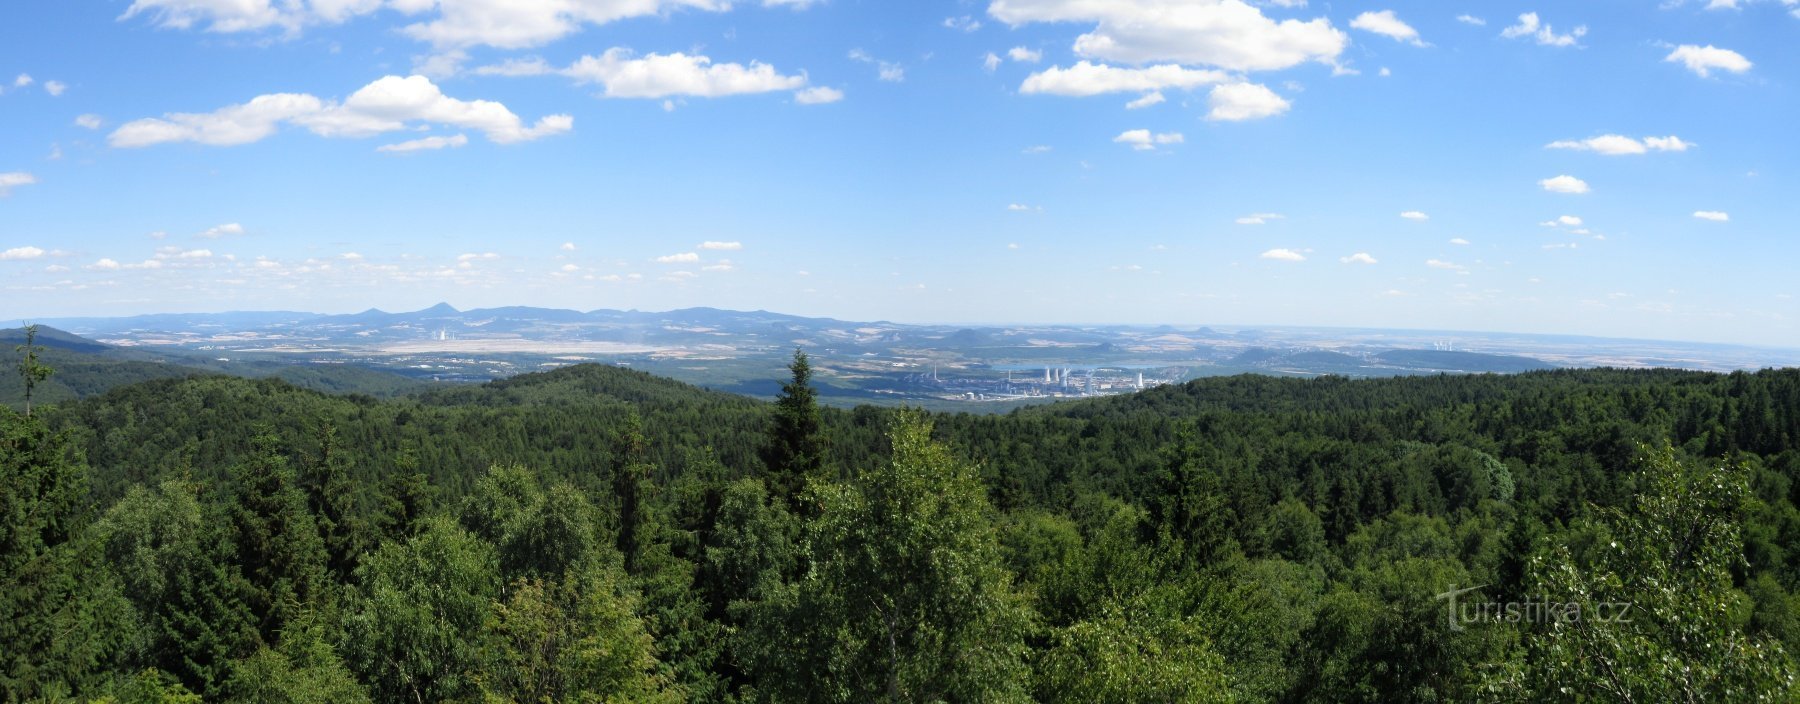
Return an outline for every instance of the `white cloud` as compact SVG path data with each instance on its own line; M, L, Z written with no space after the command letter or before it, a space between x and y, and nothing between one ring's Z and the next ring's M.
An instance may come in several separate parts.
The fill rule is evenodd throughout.
M692 252L678 253L657 257L653 260L658 263L690 263L699 261L699 254Z
M218 147L253 143L271 135L284 123L293 123L323 137L367 137L408 128L409 123L419 122L444 124L483 131L492 142L503 143L522 142L570 130L573 120L569 115L549 115L529 127L501 103L483 100L465 101L448 97L426 77L387 76L370 83L339 104L306 94L279 93L259 96L244 104L228 106L210 113L171 113L159 118L145 118L126 123L109 135L108 140L113 147L135 148L170 142L194 142Z
M561 72L581 83L595 83L603 86L603 96L611 98L659 98L674 96L714 97L801 89L808 83L805 75L782 75L772 66L760 62L715 64L706 56L682 54L648 54L639 58L629 49L611 48L599 56L583 56Z
M493 76L518 77L536 76L553 74L560 72L543 59L538 57L528 58L509 58L498 64L487 65L478 67L473 70L476 75Z
M1037 212L1042 210L1041 206L1034 206L1017 203L1010 203L1005 208L1010 212Z
M1179 132L1165 133L1152 133L1147 129L1136 129L1123 132L1114 138L1113 142L1129 145L1135 150L1152 150L1158 145L1178 144L1184 142L1184 136Z
M1410 220L1417 221L1425 221L1429 220L1429 215L1420 211L1406 211L1399 214L1399 217Z
M215 226L196 234L195 237L201 239L216 239L227 236L238 236L246 233L246 229L239 223L233 222Z
M1729 221L1729 217L1728 213L1720 211L1697 211L1693 213L1693 217L1700 219L1716 222L1725 222Z
M802 105L809 105L835 103L843 99L844 93L840 90L823 86L816 86L795 91L795 102Z
M1340 258L1340 262L1347 264L1356 263L1356 264L1373 265L1379 263L1376 259L1366 252L1359 252L1352 255Z
M577 251L577 246L572 242L566 242L561 245L559 249L563 251Z
M1519 23L1505 28L1500 35L1505 38L1513 38L1528 37L1534 39L1540 45L1560 47L1574 46L1580 38L1586 35L1587 29L1586 25L1578 26L1569 33L1560 35L1555 33L1551 25L1542 22L1535 11L1519 15Z
M1649 151L1685 151L1694 145L1675 136L1661 137L1646 137L1642 140L1615 134L1608 134L1580 140L1559 140L1545 146L1549 149L1560 149L1588 151L1610 156L1645 154Z
M92 270L116 270L122 267L116 260L108 258L102 258L87 266L85 268Z
M1421 47L1428 46L1420 37L1415 29L1397 17L1391 9L1378 12L1365 11L1357 16L1350 22L1350 27L1389 37L1397 41L1408 43Z
M1027 77L1020 87L1022 94L1048 94L1068 96L1088 96L1118 92L1137 92L1144 93L1173 88L1186 89L1225 82L1231 78L1230 74L1214 70L1189 69L1175 64L1164 64L1133 68L1126 68L1094 63L1083 60L1067 68L1051 67Z
M44 83L44 89L53 97L62 95L67 88L66 84L55 80L49 80Z
M1694 45L1681 45L1664 58L1664 62L1680 62L1690 71L1703 78L1709 77L1714 69L1735 73L1744 73L1754 66L1746 57L1732 50L1719 48L1709 45L1702 47Z
M573 264L565 264L559 269L563 272L575 272L580 270L580 266Z
M1024 63L1036 63L1040 61L1042 57L1042 52L1022 46L1016 46L1008 50L1007 55L1012 61Z
M1294 262L1303 261L1305 258L1302 254L1293 250L1284 248L1277 248L1268 250L1259 255L1259 258L1283 261Z
M1485 26L1487 23L1485 19L1475 16L1467 14L1463 14L1456 17L1456 21L1475 26Z
M1265 225L1269 220L1284 219L1285 215L1274 213L1257 213L1235 219L1235 223L1241 225Z
M876 59L863 50L859 48L850 51L846 57L852 60L876 65L878 70L877 76L879 80L886 82L900 82L904 80L905 73L904 67L897 63Z
M436 9L437 18L400 28L403 34L439 47L464 47L480 45L514 49L540 46L577 32L586 24L598 25L633 17L664 15L675 10L723 11L730 8L730 0L390 0L393 7L409 14L417 14ZM336 0L335 4L366 4L374 0Z
M499 259L501 256L494 252L486 252L484 253L468 253L460 254L457 258L459 262L468 262L478 260L492 260Z
M98 115L89 113L77 116L74 121L74 124L80 127L91 130L98 130L103 124L103 119Z
M468 141L466 136L462 134L458 134L451 136L431 136L377 147L377 152L394 153L405 153L426 150L435 150L447 148L459 148L465 146Z
M1435 259L1428 259L1425 264L1429 267L1436 269L1460 271L1466 270L1466 267L1451 262Z
M1132 64L1163 62L1214 66L1237 71L1278 70L1313 60L1333 65L1348 43L1348 37L1323 17L1307 21L1288 19L1277 22L1263 15L1260 9L1240 0L1124 0L1113 2L1089 0L993 0L988 9L991 16L1013 26L1031 23L1093 22L1094 28L1076 38L1072 49L1080 56Z
M1462 246L1466 246L1471 244L1469 240L1460 237L1458 238L1454 238L1448 241L1450 244Z
M34 246L22 246L8 249L0 252L0 261L18 261L36 259L45 255L45 250Z
M743 243L737 241L705 241L696 246L702 250L713 250L736 251L744 249Z
M729 260L703 266L702 265L701 270L711 272L724 272L734 270L735 266Z
M987 52L983 59L983 69L991 73L997 70L1002 63L1002 58L991 52Z
M1562 226L1579 227L1584 223L1581 217L1569 215L1562 215L1555 219L1541 223L1539 224L1546 227L1557 227Z
M1567 194L1584 194L1590 191L1589 185L1580 179L1569 175L1561 175L1541 180L1537 183L1546 191Z
M1128 102L1125 106L1128 109L1141 109L1165 102L1166 99L1160 91L1152 92Z
M970 16L965 15L957 17L948 17L943 20L942 25L950 29L967 33L971 33L979 30L981 26L981 22Z
M1050 152L1053 148L1047 145L1033 145L1023 149L1021 153L1029 155L1040 154Z
M15 87L25 87L31 85L34 81L33 77L27 74L21 73L14 80L12 85Z
M341 254L338 258L348 261L361 261L365 258L359 252L347 252Z
M19 186L37 184L37 178L31 173L19 171L13 172L0 172L0 197L9 196L12 188Z
M1290 107L1290 103L1265 86L1251 83L1234 83L1215 86L1210 93L1208 101L1210 109L1206 119L1218 121L1238 121L1265 118L1286 112Z

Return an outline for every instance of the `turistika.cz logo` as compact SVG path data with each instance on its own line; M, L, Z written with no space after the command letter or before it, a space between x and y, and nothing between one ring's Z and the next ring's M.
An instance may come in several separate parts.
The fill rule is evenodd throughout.
M1605 602L1592 605L1585 615L1581 603L1552 601L1547 598L1521 601L1497 601L1462 597L1487 585L1480 585L1458 589L1454 584L1449 590L1435 595L1436 599L1446 602L1446 617L1451 631L1463 631L1468 624L1487 623L1577 623L1585 618L1596 623L1630 623L1633 604L1629 602Z

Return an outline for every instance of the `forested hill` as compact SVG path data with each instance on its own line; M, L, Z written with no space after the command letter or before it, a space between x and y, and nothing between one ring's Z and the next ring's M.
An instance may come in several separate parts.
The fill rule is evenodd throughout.
M151 350L109 345L49 327L39 327L34 338L41 360L57 372L34 389L34 398L41 403L54 403L95 396L114 388L153 379L170 379L212 374L277 378L302 387L337 393L356 392L386 397L422 390L430 385L387 371L346 364L307 364L266 361L239 361L230 364L195 354L169 354ZM22 380L14 374L0 375L0 404L22 409L24 396ZM0 329L0 349L9 353L27 340L24 329Z
M634 701L1637 701L1782 699L1794 690L1800 621L1800 369L1731 374L1600 369L1360 380L1231 376L991 416L817 407L803 363L775 405L615 367L586 365L393 399L329 395L274 381L210 376L146 381L42 409L33 420L0 409L1 570L30 584L0 591L1 664L0 700L65 694L133 701L195 693L217 700ZM1636 605L1632 622L1457 621L1437 595L1476 584L1482 601Z

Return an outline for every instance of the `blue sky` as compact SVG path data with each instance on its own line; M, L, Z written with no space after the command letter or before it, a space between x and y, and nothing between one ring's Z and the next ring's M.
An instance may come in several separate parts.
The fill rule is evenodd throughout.
M74 0L4 5L0 23L0 318L264 309L335 312L430 305L664 309L698 305L909 322L1082 322L1368 326L1583 334L1800 346L1798 259L1800 0L1544 3L1022 0L921 2L662 0Z

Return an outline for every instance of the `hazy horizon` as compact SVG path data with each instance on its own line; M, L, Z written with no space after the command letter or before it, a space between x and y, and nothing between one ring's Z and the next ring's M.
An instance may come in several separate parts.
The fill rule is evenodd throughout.
M508 306L665 310L702 306L843 319L963 324L1222 325L1505 332L1800 348L1794 276L1800 176L1787 167L1800 142L1784 115L1800 114L1790 43L1800 19L1791 0L1663 3L1641 7L1197 2L1080 3L1060 0L862 4L834 1L589 3L509 2L505 12L476 11L486 3L136 1L18 5L0 11L0 280L0 319L102 317L198 310L409 310L447 299L463 309Z

